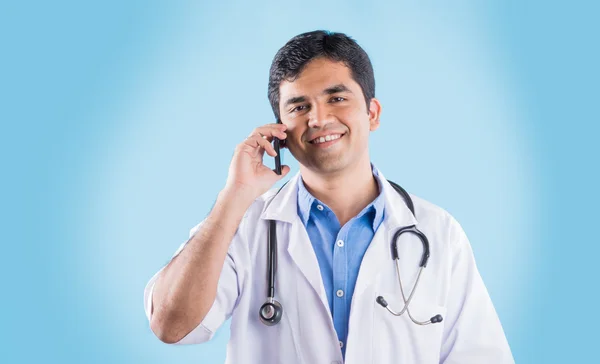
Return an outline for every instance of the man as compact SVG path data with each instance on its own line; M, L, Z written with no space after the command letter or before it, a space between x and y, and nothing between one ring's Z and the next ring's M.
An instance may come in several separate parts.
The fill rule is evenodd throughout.
M374 95L374 77L370 59L355 41L343 34L316 31L295 36L277 53L271 66L268 95L276 117L282 122L260 126L236 147L226 184L207 218L191 230L189 239L176 253L171 262L151 279L145 290L145 308L152 330L165 343L188 344L206 342L227 318L232 317L231 336L227 352L227 362L235 363L507 363L514 362L498 318L476 267L468 240L460 225L446 211L413 195L414 215L405 198L400 195L369 160L368 135L380 126L381 105ZM266 325L259 317L259 309L266 303L268 287L268 228L271 220L275 222L278 245L274 298L283 306L279 323ZM279 190L271 187L291 171L287 165L279 176L262 163L264 152L273 157L277 154L271 143L274 137L281 139L300 165L300 172ZM390 249L394 233L411 225L417 227L429 240L430 259L419 276L419 266L425 246L415 234L405 234L395 242L400 257L398 267L391 258ZM399 318L383 308L385 299L392 310L405 311ZM417 290L411 294L415 280ZM409 302L409 310L401 310Z

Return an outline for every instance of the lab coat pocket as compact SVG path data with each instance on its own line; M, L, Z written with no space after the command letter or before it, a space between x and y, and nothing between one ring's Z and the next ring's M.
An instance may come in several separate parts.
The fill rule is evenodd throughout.
M412 322L406 311L402 316L394 316L388 310L375 302L373 325L373 362L378 364L395 363L418 363L422 364L439 363L440 351L444 325L444 321L427 325L419 325ZM446 308L442 306L416 301L412 301L409 307L410 313L416 321L426 321L438 314L445 318ZM403 307L401 296L397 296L392 293L381 292L377 295L384 296L391 309L399 313Z

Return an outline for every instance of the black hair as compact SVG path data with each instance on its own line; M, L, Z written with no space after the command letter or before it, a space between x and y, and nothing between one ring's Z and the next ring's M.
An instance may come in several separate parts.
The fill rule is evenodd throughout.
M286 43L276 54L271 65L268 86L268 97L276 118L280 119L279 106L280 98L279 87L283 80L293 82L311 60L321 57L344 63L350 70L352 79L357 82L362 90L368 111L371 99L375 96L375 84L373 68L367 53L351 38L347 34L318 30L297 35Z

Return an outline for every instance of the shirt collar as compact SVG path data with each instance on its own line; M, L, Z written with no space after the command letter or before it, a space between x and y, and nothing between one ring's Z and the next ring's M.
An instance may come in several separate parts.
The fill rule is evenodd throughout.
M304 225L306 226L310 215L310 211L313 204L316 198L309 193L304 184L302 178L298 178L298 214Z
M275 220L292 224L298 219L299 221L297 202L298 182L300 178L299 170L281 189L273 188L258 198L264 202L260 216L260 219L267 220ZM418 224L416 217L412 214L403 198L396 192L392 186L386 179L384 175L379 170L378 175L378 180L383 186L383 192L385 211L383 222L387 227L391 231L400 227L410 226Z
M379 193L377 197L356 216L359 217L370 212L374 209L375 213L372 219L372 225L373 231L376 231L383 219L385 202L383 196L383 185L377 169L371 162L372 172L376 179L378 184ZM307 225L313 205L316 203L326 206L326 205L314 197L306 188L301 177L298 180L298 215L305 226Z

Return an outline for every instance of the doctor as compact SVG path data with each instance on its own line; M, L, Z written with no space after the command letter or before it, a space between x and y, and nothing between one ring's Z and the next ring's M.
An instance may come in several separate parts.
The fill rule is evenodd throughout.
M381 104L374 96L374 76L370 60L362 48L352 39L341 33L318 31L297 35L278 51L271 66L268 95L275 114L282 124L272 123L258 127L236 147L226 183L209 215L190 231L190 239L179 248L170 263L152 277L144 292L145 309L152 331L166 344L197 344L209 341L224 321L231 317L231 335L227 350L227 363L346 363L351 364L384 363L514 363L511 352L492 303L476 267L469 241L458 222L447 211L411 194L415 213L375 166L369 156L369 134L380 127ZM283 306L279 323L267 327L259 317L259 310L267 300L268 238L269 220L275 220L277 243L274 299ZM274 157L273 136L283 140L301 168L281 190L272 186L291 171L284 165L281 177L262 163L264 153ZM376 301L382 295L391 310L401 311L417 279L424 246L415 234L404 234L397 240L398 266L391 256L393 233L413 225L429 239L430 259L421 274L407 312L397 317ZM414 324L408 313L417 321L426 321L439 314L443 321L426 325ZM405 299L399 286L400 275Z

